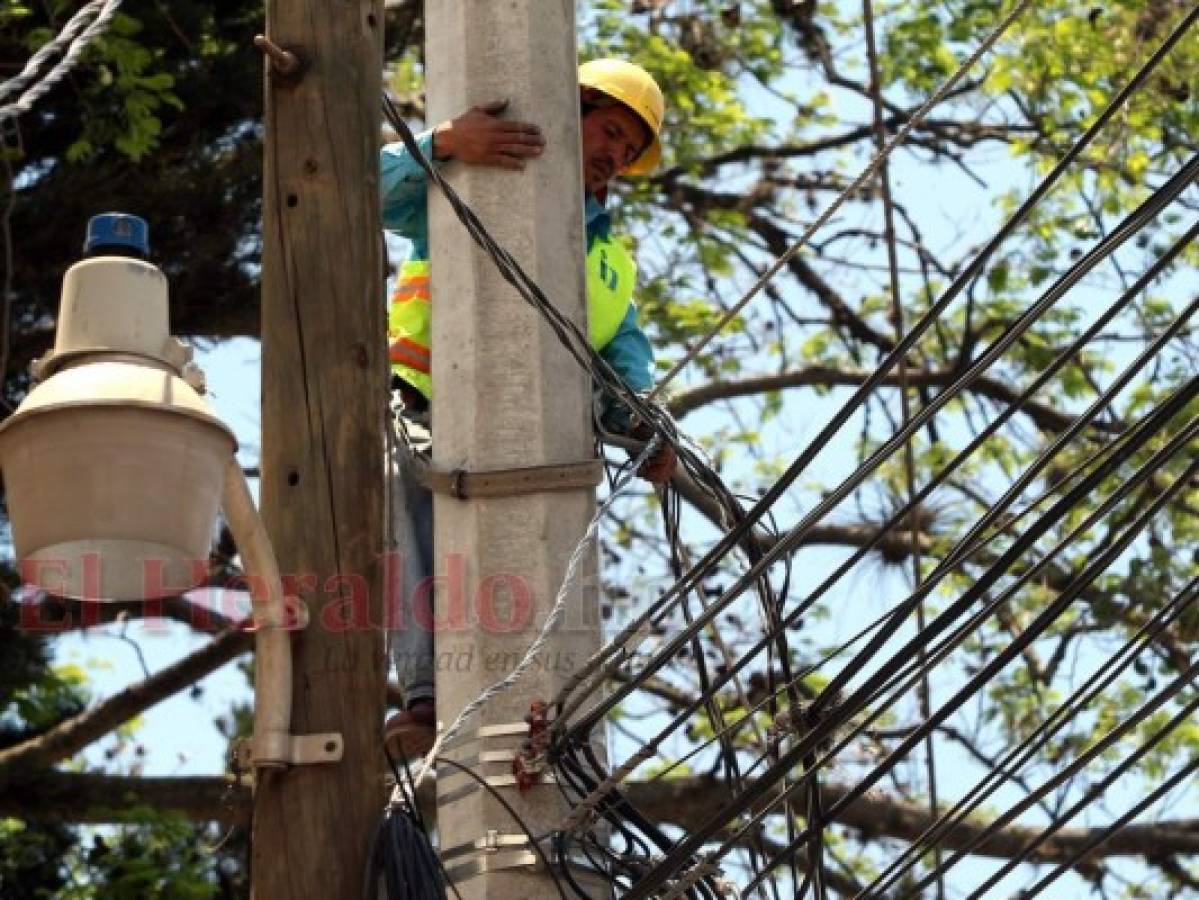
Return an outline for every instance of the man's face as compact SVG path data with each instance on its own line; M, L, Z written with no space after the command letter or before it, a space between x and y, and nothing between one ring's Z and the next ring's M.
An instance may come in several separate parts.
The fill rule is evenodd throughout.
M599 194L610 180L620 173L639 156L649 140L648 130L638 117L623 105L591 108L582 118L582 149L584 182L588 193Z

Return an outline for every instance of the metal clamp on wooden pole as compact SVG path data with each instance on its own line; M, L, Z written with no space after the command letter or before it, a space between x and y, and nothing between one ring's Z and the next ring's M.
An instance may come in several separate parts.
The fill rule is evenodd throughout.
M256 633L255 718L253 739L238 744L238 759L245 767L278 768L294 765L335 762L341 759L344 749L342 734L335 732L300 735L291 735L292 689L291 629L307 626L307 608L298 602L288 603L284 595L277 560L239 464L234 456L227 465L222 505L251 586L255 611L254 628Z

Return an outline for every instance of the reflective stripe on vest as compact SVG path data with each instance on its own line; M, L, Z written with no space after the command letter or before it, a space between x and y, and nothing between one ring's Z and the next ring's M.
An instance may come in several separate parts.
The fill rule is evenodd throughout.
M389 303L388 324L389 356L393 372L422 393L427 399L431 399L430 352L431 341L430 266L428 260L404 263ZM598 237L592 241L586 260L589 344L599 351L614 339L630 307L636 278L636 267L631 257L621 244L610 237Z
M427 398L431 396L430 355L431 334L430 295L430 266L428 261L405 262L390 301L388 313L388 334L389 358L393 372L422 393Z

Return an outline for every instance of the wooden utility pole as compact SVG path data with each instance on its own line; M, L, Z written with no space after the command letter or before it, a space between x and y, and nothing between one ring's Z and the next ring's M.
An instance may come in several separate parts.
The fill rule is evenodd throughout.
M382 3L375 0L330 3L323 0L267 0L266 83L262 305L263 419L261 505L288 591L309 606L311 624L293 637L294 673L293 733L341 732L345 754L339 763L296 766L260 775L255 792L252 872L254 900L360 900L371 837L385 800L380 732L384 708L385 667L382 636L385 334L378 212L378 150L382 60Z
M583 185L581 171L574 4L564 0L444 1L426 4L428 122L445 121L475 104L507 98L506 117L539 124L547 141L546 152L520 172L450 164L444 171L482 220L566 314L585 324ZM501 277L492 261L470 241L443 197L430 191L433 311L433 454L437 469L476 472L585 462L593 458L590 382L538 316ZM476 500L436 495L436 564L443 583L437 594L437 712L444 727L487 687L510 672L544 622L574 548L594 510L594 488ZM599 626L594 576L571 594L568 617L525 680L488 704L446 756L474 769L509 800L534 834L543 834L560 824L566 811L558 787L544 782L523 793L513 787L512 756L525 737L523 721L534 698L548 699L598 645ZM450 766L438 766L438 832L448 868L464 898L559 898L549 874L531 871L532 848L521 843L525 834L498 802ZM594 558L583 572L594 574Z

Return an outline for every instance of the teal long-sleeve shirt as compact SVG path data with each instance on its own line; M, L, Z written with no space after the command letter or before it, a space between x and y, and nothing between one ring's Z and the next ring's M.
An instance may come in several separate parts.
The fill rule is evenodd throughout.
M427 260L429 256L427 201L427 174L402 143L392 143L382 147L380 159L381 214L384 227L409 240L412 245L410 259L416 261ZM631 304L613 339L597 351L635 391L649 391L654 385L652 373L653 357L652 346L638 323L635 305ZM588 248L596 236L606 236L610 227L610 218L603 205L591 195L587 195L585 210ZM425 131L417 137L417 145L426 158L432 159L433 131Z

